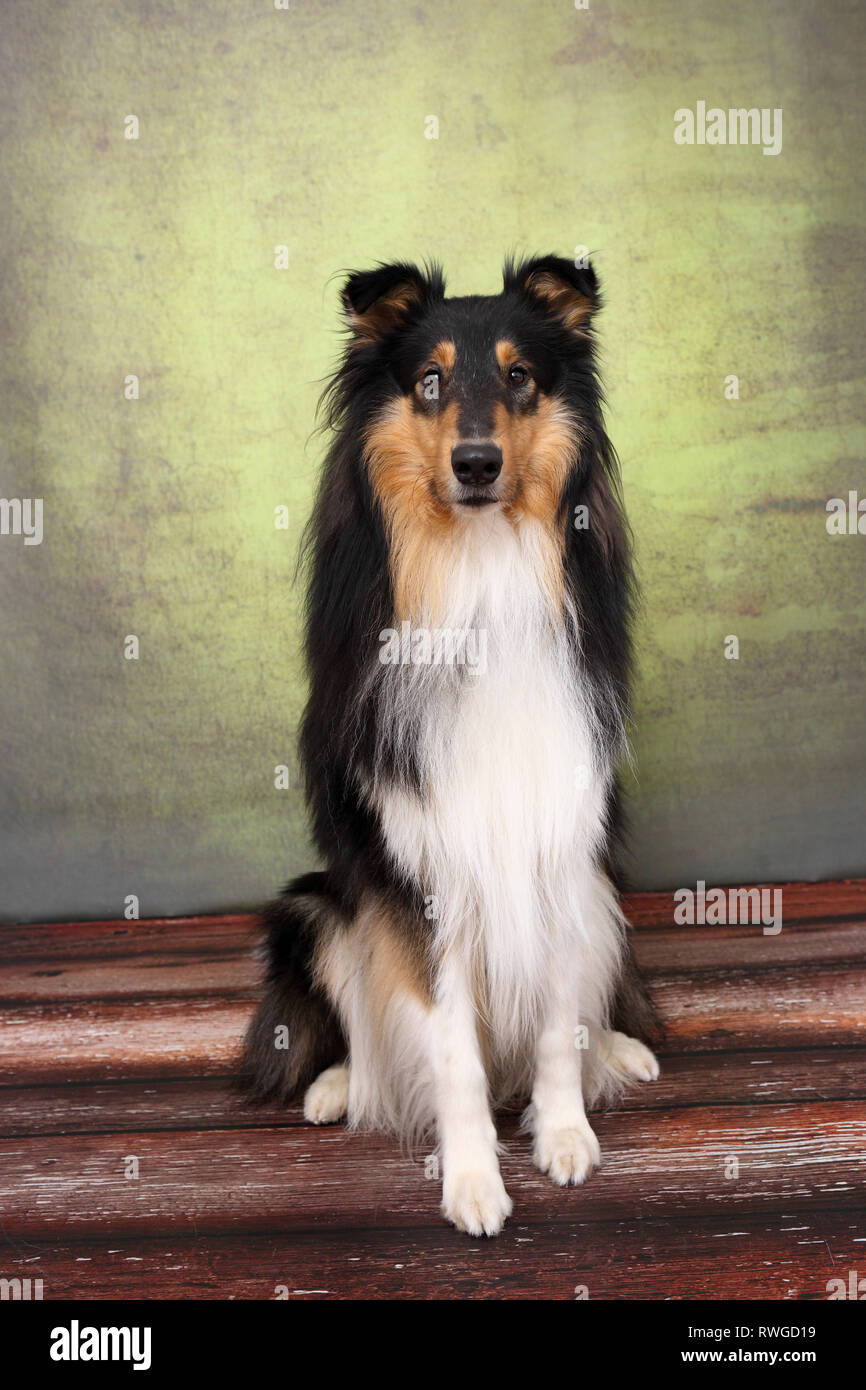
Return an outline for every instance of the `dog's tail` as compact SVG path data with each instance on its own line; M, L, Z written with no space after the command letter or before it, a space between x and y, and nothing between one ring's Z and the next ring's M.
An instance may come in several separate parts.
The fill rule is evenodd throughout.
M293 881L261 916L264 933L263 951L267 965L265 994L247 1030L236 1085L252 1102L273 1099L286 1103L294 1099L299 1090L314 1079L319 1072L346 1057L347 1049L340 1023L324 991L315 979L315 953L323 935L334 929L339 913L335 902L326 894L324 873L311 873Z

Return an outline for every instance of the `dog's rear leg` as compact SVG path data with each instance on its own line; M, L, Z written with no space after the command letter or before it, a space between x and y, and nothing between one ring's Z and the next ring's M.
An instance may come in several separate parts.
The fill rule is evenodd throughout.
M661 1039L663 1031L659 1016L637 964L633 944L633 928L627 929L621 965L615 988L612 1016L612 1030L631 1038L635 1038L650 1046L657 1044Z
M332 1003L316 979L316 954L336 921L336 907L325 892L322 874L311 874L295 881L262 915L267 975L263 998L247 1030L237 1083L252 1100L277 1099L288 1104L323 1068L327 1068L347 1056L347 1045Z
M443 1171L443 1213L457 1228L474 1236L498 1234L513 1209L499 1171L496 1137L478 1031L478 1022L466 967L455 951L443 964L438 983L437 996L430 1017L432 1063L437 1122Z
M656 1080L660 1073L659 1064L653 1052L642 1042L619 1031L605 1030L601 1035L598 1051L601 1061L607 1064L617 1076L626 1081L649 1081Z
M629 928L615 992L611 1029L602 1034L599 1049L599 1057L620 1079L628 1081L651 1081L659 1077L659 1064L653 1052L647 1044L654 1044L662 1038L662 1029L659 1017L636 962L631 933Z
M304 1115L308 1122L319 1124L334 1123L345 1116L348 1104L350 1072L348 1064L343 1063L328 1068L322 1072L307 1090L304 1097Z

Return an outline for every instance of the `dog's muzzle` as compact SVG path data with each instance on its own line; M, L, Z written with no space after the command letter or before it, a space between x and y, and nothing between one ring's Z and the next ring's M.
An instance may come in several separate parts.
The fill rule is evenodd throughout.
M452 449L451 460L453 474L461 485L462 491L457 500L463 504L477 506L495 502L499 499L493 487L501 471L503 462L501 448L492 441L473 441L457 445Z

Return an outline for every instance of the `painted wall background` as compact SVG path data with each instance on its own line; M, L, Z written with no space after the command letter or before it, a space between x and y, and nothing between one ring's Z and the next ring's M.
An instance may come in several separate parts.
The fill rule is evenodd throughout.
M252 906L311 862L299 790L274 788L274 765L294 765L293 736L303 699L294 561L324 445L311 434L319 386L337 352L337 271L386 258L439 256L455 293L497 292L503 252L591 249L609 300L600 322L613 436L620 452L644 592L635 711L634 881L648 887L845 875L864 871L866 535L828 536L826 499L866 491L863 461L864 217L864 13L853 3L592 0L584 12L567 0L292 2L286 13L267 0L58 3L7 0L0 17L3 199L0 496L44 499L43 544L0 535L0 911L6 919L117 916L134 893L143 916ZM783 108L783 151L674 144L674 110L710 105ZM140 400L124 399L124 378L139 375ZM123 659L127 634L139 636L140 659ZM740 660L724 659L725 636L739 637ZM727 375L739 376L740 400L724 399ZM289 507L289 531L274 528L276 506ZM274 268L276 245L289 246L289 269ZM123 138L127 115L139 117L139 139ZM439 117L439 140L424 138L427 116Z

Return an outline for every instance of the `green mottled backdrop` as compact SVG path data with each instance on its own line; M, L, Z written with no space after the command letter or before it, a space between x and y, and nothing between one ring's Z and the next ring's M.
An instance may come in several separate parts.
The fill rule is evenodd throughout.
M611 409L644 590L635 712L634 879L644 887L841 875L864 871L866 535L828 536L826 499L865 491L862 420L864 313L862 11L856 3L591 0L587 11L566 0L294 1L282 12L270 0L6 1L2 10L3 248L0 498L44 498L43 544L0 535L2 911L7 918L117 916L134 893L145 916L252 905L311 861L292 751L303 693L294 562L324 445L312 432L317 391L337 352L337 271L383 258L439 256L455 292L496 292L504 251L591 248L609 300L600 324ZM783 108L783 151L674 144L674 111L696 105ZM273 784L277 764L293 768L288 790ZM139 637L139 660L124 659L124 638ZM739 637L739 660L725 660L724 638ZM125 399L124 380L139 377L140 399ZM739 377L739 400L724 398L728 376ZM289 530L273 523L279 505L289 507ZM124 138L129 115L139 119L138 140ZM278 245L288 246L288 269L275 268Z

